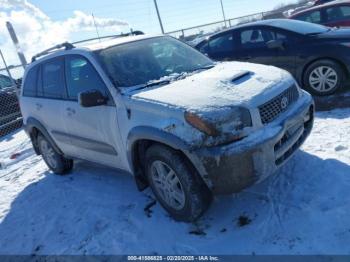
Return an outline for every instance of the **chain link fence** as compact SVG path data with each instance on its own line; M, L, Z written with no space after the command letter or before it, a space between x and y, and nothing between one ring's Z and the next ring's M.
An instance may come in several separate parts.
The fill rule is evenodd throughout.
M0 137L2 137L21 127L22 125L22 118L20 110L18 97L19 89L23 73L23 66L11 66L7 67L3 62L0 67Z

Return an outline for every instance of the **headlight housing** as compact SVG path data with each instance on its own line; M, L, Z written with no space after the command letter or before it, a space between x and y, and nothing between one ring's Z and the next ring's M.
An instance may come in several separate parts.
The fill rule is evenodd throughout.
M208 122L202 119L202 118L195 114L190 112L185 112L185 119L191 126L208 135L214 137L219 135L219 133L215 126Z
M236 140L241 139L244 135L243 131L245 127L252 127L252 121L251 116L249 110L243 107L223 107L219 109L208 111L210 112L201 113L185 112L185 121L193 127L211 137L215 138L220 137L225 140Z

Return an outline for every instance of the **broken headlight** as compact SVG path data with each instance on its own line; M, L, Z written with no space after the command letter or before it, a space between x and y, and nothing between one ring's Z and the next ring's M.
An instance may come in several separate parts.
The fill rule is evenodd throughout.
M185 118L188 123L195 128L209 136L216 137L225 137L230 140L240 139L243 135L242 132L244 128L252 126L252 122L250 113L248 109L241 107L221 107L223 108L207 111L209 112L201 113L185 112Z

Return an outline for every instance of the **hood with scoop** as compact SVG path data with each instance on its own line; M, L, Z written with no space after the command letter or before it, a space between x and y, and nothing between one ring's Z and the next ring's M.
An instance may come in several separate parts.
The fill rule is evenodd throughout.
M294 82L293 78L285 71L271 66L259 65L250 63L232 62L226 62L218 64L212 68L189 76L184 79L174 81L166 85L141 90L131 95L132 99L150 101L174 107L178 107L188 111L199 113L215 111L224 107L240 106L245 105L246 107L257 106L282 92ZM290 85L285 83L290 81Z

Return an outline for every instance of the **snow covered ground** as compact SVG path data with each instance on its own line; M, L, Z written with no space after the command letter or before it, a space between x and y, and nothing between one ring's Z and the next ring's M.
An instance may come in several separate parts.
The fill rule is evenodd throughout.
M51 174L40 157L35 155L23 130L3 138L0 143L0 161L3 166L0 170L0 254L212 254L350 254L350 109L342 109L317 114L314 130L302 149L279 172L262 183L235 195L216 198L209 212L196 224L179 223L172 220L154 200L150 191L139 193L131 177L106 168L78 162L72 174L62 177ZM13 161L9 158L15 153L21 153Z

